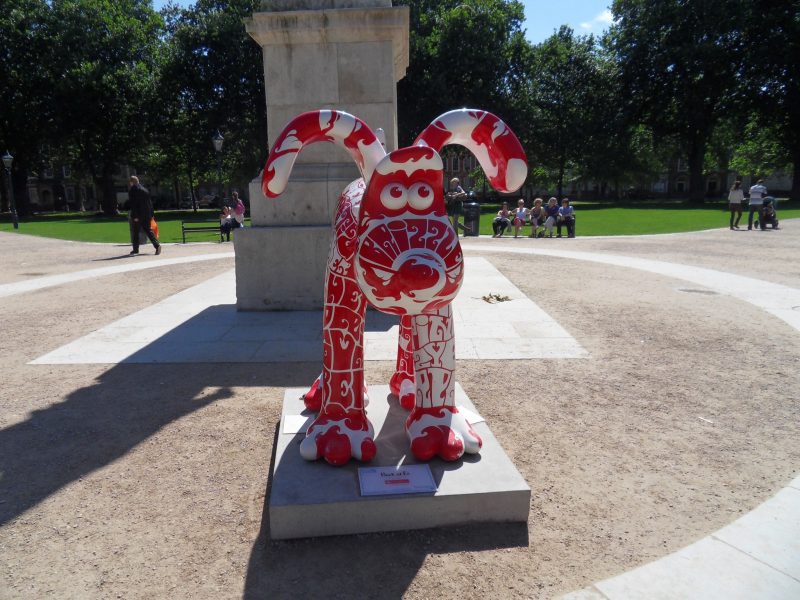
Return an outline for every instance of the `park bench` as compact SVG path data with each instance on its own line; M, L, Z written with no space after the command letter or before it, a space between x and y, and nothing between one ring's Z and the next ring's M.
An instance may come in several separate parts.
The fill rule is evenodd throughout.
M181 226L183 243L186 244L186 235L188 234L206 232L213 232L219 234L220 238L220 242L225 242L225 233L222 229L219 221L181 221ZM227 231L227 241L230 241L230 231Z

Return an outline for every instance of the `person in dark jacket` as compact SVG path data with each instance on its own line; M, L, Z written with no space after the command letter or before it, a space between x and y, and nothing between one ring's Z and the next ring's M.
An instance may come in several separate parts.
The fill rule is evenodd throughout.
M133 249L130 254L135 255L139 254L139 234L140 230L145 232L155 249L155 255L161 254L161 247L157 239L151 229L151 220L153 216L153 207L148 190L141 185L137 176L131 176L129 182L129 202L132 236L132 243Z

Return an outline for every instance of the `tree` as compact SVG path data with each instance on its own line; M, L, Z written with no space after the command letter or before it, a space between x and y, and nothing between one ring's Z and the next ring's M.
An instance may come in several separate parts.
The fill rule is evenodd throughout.
M60 115L58 131L61 140L75 149L76 159L93 177L102 189L101 203L105 214L117 214L117 203L113 177L119 165L139 161L146 150L155 106L155 88L158 52L164 23L153 9L149 0L52 0L53 19L58 25L52 37L53 45L64 50L57 53L53 65L59 76L54 78L54 92Z
M741 174L763 176L778 171L783 171L791 168L791 156L787 149L779 141L783 135L778 124L772 124L766 127L761 121L763 116L754 114L751 119L740 133L734 137L728 147L732 149L730 153L730 167Z
M749 52L745 67L744 81L756 120L749 123L746 142L752 159L774 165L791 162L793 173L791 198L800 199L800 3L796 0L754 0L748 3L750 18L746 20L744 31ZM756 148L759 138L762 142L760 151ZM782 147L782 153L775 145Z
M687 148L690 177L690 200L702 201L705 195L703 169L706 147L716 124L722 115L737 110L738 97L743 91L736 80L741 76L746 55L746 45L740 28L748 16L747 3L740 0L615 0L611 8L616 21L611 30L615 52L631 102L630 107L635 117L651 127L658 136L674 135Z
M511 99L514 79L520 75L519 58L525 53L527 45L521 27L525 18L522 2L497 0L407 0L396 3L410 6L409 66L405 78L398 83L398 121L401 146L409 143L438 115L453 109L465 107L481 108L498 114L516 131L520 124L513 113Z
M526 148L536 150L529 158L536 160L550 170L556 183L558 197L562 196L565 176L568 170L576 173L585 166L589 148L603 144L613 132L608 127L607 119L613 109L613 103L609 102L611 86L598 56L595 40L592 36L576 37L570 27L562 26L560 30L529 52L524 69L524 86L516 96L525 114L520 135Z
M245 31L242 19L252 14L260 4L258 0L199 0L192 8L166 12L169 40L162 67L159 87L163 112L157 140L173 173L183 173L193 190L195 178L205 176L216 181L216 158L211 142L213 133L219 129L225 137L223 179L249 179L256 175L267 152L266 106L261 49Z
M53 48L49 40L50 24L48 4L42 0L4 0L0 16L0 110L0 153L9 150L14 157L12 176L14 192L19 213L24 215L28 211L27 180L29 173L40 165L43 159L42 150L52 139L52 125L55 115L52 94L52 72L50 68ZM7 207L6 186L2 184L3 205Z

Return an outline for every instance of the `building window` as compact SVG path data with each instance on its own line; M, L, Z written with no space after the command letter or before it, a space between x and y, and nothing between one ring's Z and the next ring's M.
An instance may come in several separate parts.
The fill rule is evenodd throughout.
M71 167L68 165L63 165L62 168L62 173L64 178L70 178L71 176Z
M52 164L46 164L44 166L42 174L43 178L48 179L52 179L54 176L53 168Z
M680 193L684 193L686 190L686 183L685 179L682 178L677 180L676 185L676 192Z
M458 172L459 170L459 157L457 156L453 156L451 160L451 169L454 174Z
M680 172L685 172L688 170L685 162L683 159L679 158L677 161L677 171Z

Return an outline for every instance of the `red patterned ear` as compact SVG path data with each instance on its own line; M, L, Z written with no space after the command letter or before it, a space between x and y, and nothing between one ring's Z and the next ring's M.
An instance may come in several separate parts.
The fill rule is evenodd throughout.
M356 117L345 112L332 110L317 110L301 114L288 123L276 141L268 158L262 175L262 191L268 197L275 198L283 192L287 184L292 167L299 152L306 145L317 142L332 142L349 152L354 159L366 182L370 179L377 163L384 157L386 153L380 142L368 125Z
M429 146L438 152L446 144L458 144L464 146L475 155L493 187L502 192L511 192L521 188L527 176L527 163L525 154L517 137L503 121L491 113L476 109L461 109L445 113L437 118L418 136L413 145L418 146Z

